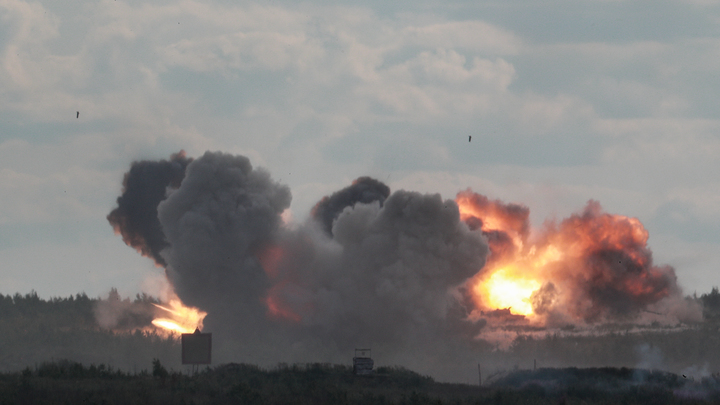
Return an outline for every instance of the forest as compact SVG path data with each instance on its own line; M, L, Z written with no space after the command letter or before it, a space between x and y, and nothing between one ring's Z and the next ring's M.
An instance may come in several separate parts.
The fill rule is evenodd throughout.
M180 368L179 349L179 339L160 336L150 330L131 328L132 319L121 319L117 328L109 329L100 327L96 319L95 310L101 302L115 298L117 293L112 289L107 299L91 298L84 294L60 298L42 299L34 292L23 295L0 295L0 334L2 341L0 348L0 371L14 371L55 359L68 359L84 364L106 364L130 372L147 366L149 359L158 358L164 363L176 368ZM135 296L133 305L145 306L158 301L144 294Z

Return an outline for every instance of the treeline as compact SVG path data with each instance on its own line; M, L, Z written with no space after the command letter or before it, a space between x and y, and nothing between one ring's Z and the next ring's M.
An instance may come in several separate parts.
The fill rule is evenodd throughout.
M152 303L161 303L158 299L145 293L139 294L132 301L128 298L122 299L116 289L112 287L106 299L88 297L85 293L73 295L66 297L53 297L47 300L40 298L35 291L22 295L18 293L14 295L6 295L0 294L0 322L7 322L14 323L20 327L26 326L26 323L41 323L47 328L61 328L92 329L98 327L97 316L98 305L102 303L115 303L120 302L147 309L146 313L151 313ZM137 320L137 324L149 324L152 317Z
M365 404L432 405L453 404L588 404L697 404L716 403L720 398L718 382L713 378L692 381L667 373L628 369L545 369L512 373L492 386L477 386L441 383L403 368L382 367L372 376L354 376L350 366L326 364L281 365L267 370L251 365L231 364L205 369L193 375L167 371L160 361L155 358L151 370L130 373L102 365L88 367L76 362L66 361L47 362L35 367L12 373L0 373L0 404L131 404L214 404L284 405Z
M154 333L152 329L138 329L121 332L100 327L96 319L96 311L99 305L119 298L117 291L112 290L107 299L91 298L84 294L60 298L42 299L34 292L23 295L0 295L0 371L16 371L28 366L59 358L66 358L87 364L110 364L125 370L132 370L154 357L160 358L164 363L176 368L180 369L179 342L177 338L165 338ZM134 302L138 305L149 305L157 300L144 294L136 296Z
M0 371L14 371L55 359L65 358L85 364L107 364L127 372L139 370L150 359L157 358L171 371L181 369L179 339L160 336L150 324L150 310L158 300L145 294L135 296L134 299L123 299L112 289L107 298L91 298L84 294L61 298L41 299L36 293L8 295L0 295ZM600 367L604 366L658 368L677 373L684 371L696 377L720 371L720 292L714 287L710 293L687 299L695 299L703 305L706 321L695 325L683 325L639 331L629 324L625 330L617 326L613 331L606 330L594 335L572 334L525 334L518 332L508 348L501 350L495 345L479 340L474 343L474 355L485 370L507 369L532 369L534 363L541 367ZM112 328L101 326L97 321L98 308L104 308L111 316L113 308L134 309L117 312Z
M702 294L699 298L695 297L701 302L703 309L703 318L707 321L720 321L720 292L717 287L713 287L710 293L706 294Z

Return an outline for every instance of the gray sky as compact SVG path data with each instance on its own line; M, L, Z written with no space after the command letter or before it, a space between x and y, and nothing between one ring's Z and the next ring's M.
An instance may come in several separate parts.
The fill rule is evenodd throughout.
M244 154L293 190L292 217L302 221L315 201L362 175L374 176L396 189L441 193L447 199L468 187L490 197L528 205L534 227L581 210L588 199L598 200L608 212L640 218L648 230L656 264L672 264L686 293L707 292L720 282L720 2L715 0L433 1L307 1L36 1L0 0L0 293L36 291L46 297L84 292L97 297L115 286L124 295L153 290L163 272L123 243L105 219L121 190L122 176L133 160L165 158L183 148L195 158L207 150Z

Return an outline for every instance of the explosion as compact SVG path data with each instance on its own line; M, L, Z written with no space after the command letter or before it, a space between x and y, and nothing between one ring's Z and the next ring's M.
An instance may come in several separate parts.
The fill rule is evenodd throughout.
M378 180L362 176L348 186L319 200L304 223L289 225L282 219L292 200L289 188L273 180L267 171L253 167L247 157L208 152L198 159L186 158L182 152L165 162L135 162L125 177L123 193L108 219L127 243L162 266L177 298L160 307L164 315L152 322L158 328L187 332L202 326L206 312L210 329L243 341L250 357L253 348L268 345L272 337L275 348L331 347L341 352L358 344L385 344L390 352L406 347L436 347L438 340L455 349L460 342L470 344L492 326L505 322L540 328L630 320L664 300L682 298L672 267L654 265L647 243L648 233L638 219L605 213L597 202L591 200L581 212L559 222L547 222L542 229L531 232L528 207L490 199L469 189L459 193L454 200L443 200L439 194L423 194L404 190L394 191Z
M553 314L567 320L593 322L615 318L632 317L645 307L677 292L676 278L671 267L653 267L651 252L647 247L648 233L638 219L604 213L598 202L590 201L582 213L571 216L557 224L549 221L532 244L529 240L528 208L489 200L485 197L468 190L458 194L457 200L462 219L472 227L479 227L488 239L491 253L486 267L471 281L473 300L482 310L509 309L512 314L526 316L532 319L540 315Z
M514 314L529 316L533 313L531 298L532 293L538 289L542 285L537 280L528 278L516 268L511 266L507 266L493 271L491 275L484 280L477 283L473 286L473 291L480 302L486 302L488 307L495 309L508 309Z

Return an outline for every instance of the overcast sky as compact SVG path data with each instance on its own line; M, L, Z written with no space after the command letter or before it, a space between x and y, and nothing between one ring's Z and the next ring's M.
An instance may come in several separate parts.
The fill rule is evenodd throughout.
M105 295L113 285L124 295L152 290L163 272L123 243L105 219L121 190L122 176L133 160L166 158L183 148L193 158L208 150L245 155L293 190L292 216L300 222L319 198L366 174L399 189L439 193L446 199L469 187L490 197L528 205L533 226L580 211L590 198L599 201L608 212L640 218L648 230L656 264L672 264L686 293L705 292L720 284L720 3L714 0L632 0L364 1L167 1L163 0L39 1L0 0L0 294L35 291L45 298L84 292L92 296Z

